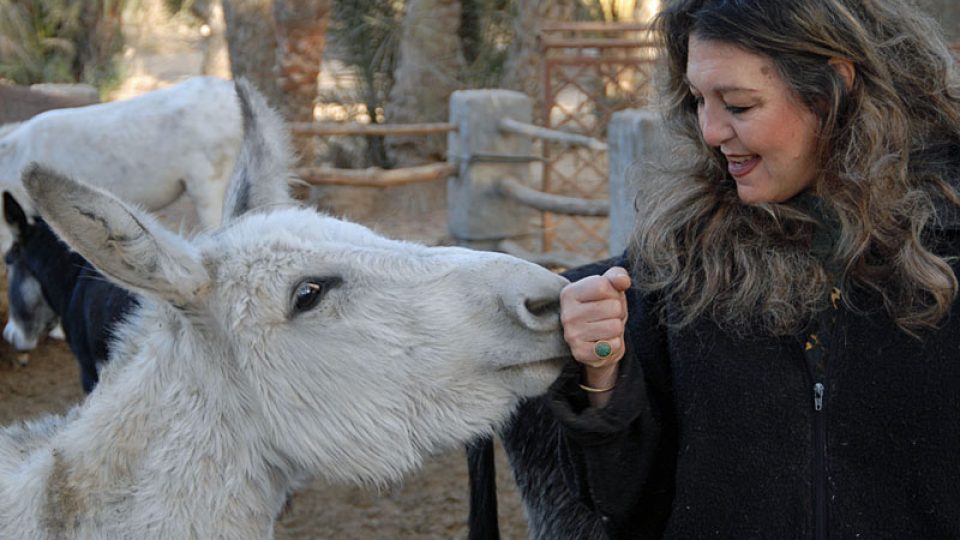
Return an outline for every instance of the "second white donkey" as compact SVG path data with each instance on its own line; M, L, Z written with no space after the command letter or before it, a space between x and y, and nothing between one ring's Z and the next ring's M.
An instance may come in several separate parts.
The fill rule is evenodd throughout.
M23 179L41 214L67 242L110 279L142 296L142 306L117 330L117 341L97 390L69 414L0 429L0 538L260 539L273 537L274 521L289 493L313 478L374 484L389 482L418 467L427 455L467 441L505 420L521 398L545 392L569 353L562 340L556 301L565 280L537 266L502 255L454 248L432 248L386 239L365 228L293 206L286 184L290 162L283 126L253 89L237 84L244 116L244 143L227 198L224 223L220 230L188 240L162 229L150 217L104 192L35 166Z

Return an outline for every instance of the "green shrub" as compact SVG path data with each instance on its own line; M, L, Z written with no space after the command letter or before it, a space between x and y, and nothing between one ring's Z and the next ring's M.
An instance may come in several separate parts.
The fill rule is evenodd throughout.
M122 50L121 11L126 0L0 0L0 77L9 79L19 84L85 82L101 88L117 78L115 56Z

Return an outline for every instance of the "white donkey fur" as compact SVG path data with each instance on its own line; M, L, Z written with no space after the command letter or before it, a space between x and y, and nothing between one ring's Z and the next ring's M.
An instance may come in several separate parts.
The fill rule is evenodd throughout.
M217 226L222 212L222 199L240 146L241 122L232 82L210 77L194 77L182 83L129 99L81 107L47 111L11 128L0 131L0 187L14 193L21 204L30 206L19 183L22 173L30 163L37 163L55 170L69 171L73 178L101 187L149 210L158 210L170 204L185 191L195 204L201 227L208 229ZM0 232L0 248L7 250L11 233L4 227Z
M223 228L188 240L161 229L150 217L103 192L35 167L24 180L42 215L67 242L113 281L143 295L142 307L119 328L118 341L96 391L65 417L53 417L0 431L0 538L271 539L274 521L289 493L312 478L375 484L393 481L415 468L427 455L463 443L503 422L521 398L544 392L569 352L563 344L555 302L566 280L541 268L504 255L446 247L427 247L383 238L361 226L288 205L284 131L258 94L239 82L245 127L244 148L228 194Z

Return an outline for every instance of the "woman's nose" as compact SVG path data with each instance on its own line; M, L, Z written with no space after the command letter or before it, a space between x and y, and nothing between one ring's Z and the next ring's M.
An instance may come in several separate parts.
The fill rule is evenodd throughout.
M715 108L706 104L701 106L698 112L698 116L701 132L704 142L710 146L718 147L725 142L733 137L733 130L729 123L724 117L721 111L717 111Z

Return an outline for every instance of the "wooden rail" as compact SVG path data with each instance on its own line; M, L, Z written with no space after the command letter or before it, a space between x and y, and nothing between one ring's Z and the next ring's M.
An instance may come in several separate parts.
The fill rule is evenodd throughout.
M458 130L457 125L452 123L388 124L331 123L321 123L300 122L289 124L292 134L299 135L334 136L339 135L384 136L424 135L444 133Z
M611 49L654 48L658 46L656 42L649 40L623 39L602 38L579 38L575 39L544 39L541 45L545 48L556 49Z
M566 144L584 146L596 151L606 151L608 148L607 144L594 138L583 135L555 130L521 122L510 118L504 118L499 123L499 129L503 131Z
M503 179L498 182L498 190L504 196L541 211L551 212L559 214L598 217L609 216L610 204L609 200L593 200L549 194L529 188L512 179Z
M652 28L646 23L630 22L624 23L590 22L554 22L552 23L544 23L541 27L541 32L546 33L574 31L575 32L611 32L634 31L648 31Z
M297 169L296 174L305 182L312 185L344 185L370 187L390 187L416 183L443 180L458 173L458 168L454 165L444 162L419 166L396 169L384 169L372 167L365 169L341 169L326 167L309 167Z

